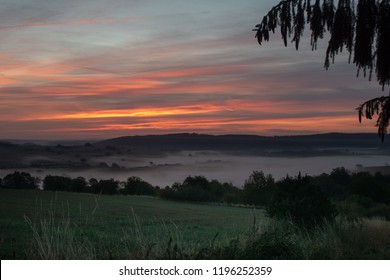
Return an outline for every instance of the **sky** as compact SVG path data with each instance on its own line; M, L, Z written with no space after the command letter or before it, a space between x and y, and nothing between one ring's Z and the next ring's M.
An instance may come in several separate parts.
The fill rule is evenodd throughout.
M313 52L307 35L302 39L300 51L296 51L293 45L285 48L278 32L271 38L271 42L259 46L254 36L253 28L277 1L273 0L73 0L0 0L0 139L105 139L119 136L176 133L284 135L311 134L333 132L376 132L375 120L358 122L356 107L366 100L383 94L379 85L362 77L357 78L355 66L347 64L348 55L340 55L327 72L324 68L326 38L319 45L318 50Z

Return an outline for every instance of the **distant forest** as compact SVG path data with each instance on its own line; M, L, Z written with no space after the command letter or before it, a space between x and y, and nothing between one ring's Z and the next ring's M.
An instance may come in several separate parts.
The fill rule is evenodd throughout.
M275 180L272 175L265 174L261 171L254 171L240 188L229 183L222 183L216 180L209 180L202 176L188 176L183 182L162 188L154 186L138 177L130 177L125 181L119 181L112 179L103 179L99 180L92 178L88 180L83 177L72 178L66 176L48 175L42 180L27 173L17 171L0 178L0 187L12 189L42 189L42 191L57 191L113 195L133 195L152 196L172 200L202 203L221 203L241 207L258 207L265 208L270 215L279 217L288 214L289 218L302 220L306 223L318 222L318 219L331 219L337 215L353 220L365 217L381 217L390 221L390 175L384 175L377 173L373 175L367 172L352 173L343 168L336 168L329 174L324 173L316 176L298 175L293 177L287 176L279 180Z

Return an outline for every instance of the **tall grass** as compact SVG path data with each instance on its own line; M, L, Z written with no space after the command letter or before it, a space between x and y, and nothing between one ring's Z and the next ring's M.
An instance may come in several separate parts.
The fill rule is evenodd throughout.
M185 242L182 234L178 226L174 222L167 223L162 220L154 219L147 225L142 224L139 217L135 214L133 208L129 217L129 226L123 229L123 237L121 241L127 247L127 257L131 259L188 259L192 255L193 243Z
M189 259L194 258L200 246L196 239L193 242L185 241L179 227L172 222L168 223L162 220L155 219L146 224L141 222L139 217L132 210L128 217L128 224L122 228L120 232L112 235L108 235L95 230L89 225L90 221L94 219L95 207L92 214L87 215L83 223L76 223L71 221L69 214L63 211L59 211L52 208L44 212L35 213L33 219L25 215L25 220L29 227L32 233L31 243L28 249L27 254L28 258L49 260L60 259L150 259Z
M53 206L48 209L38 212L32 217L24 217L31 231L31 242L27 254L28 258L49 260L54 259L390 259L390 222L379 218L365 219L354 222L339 218L334 221L308 228L296 224L288 220L266 219L258 219L254 212L252 225L248 225L248 229L238 234L234 237L225 238L222 232L216 232L207 240L201 240L195 236L188 235L188 231L183 231L183 225L156 218L143 221L131 207L128 216L127 222L117 227L111 232L99 231L92 222L95 214L99 208L99 201L96 197L96 206L83 219L81 210L78 220L70 217L68 208L64 207L57 209Z
M39 217L39 219L31 219L25 215L25 219L32 232L32 240L30 248L28 250L28 254L29 258L50 260L61 259L96 259L96 253L94 248L87 238L84 238L82 233L76 224L72 223L69 217L64 215L58 217L54 212L49 210L43 217Z
M255 234L251 234L241 238L233 239L228 245L211 248L205 256L206 258L215 259L227 258L230 259L298 259L319 260L362 259L390 259L390 223L381 219L374 219L364 219L360 223L348 222L344 220L339 220L332 222L326 222L320 225L314 227L306 228L285 220L272 220L264 227L259 227Z
M312 228L303 227L287 221L273 220L263 232L259 232L257 236L252 240L248 240L249 245L252 243L263 244L257 247L257 257L260 258L267 256L267 258L284 259L380 259L390 259L390 222L381 219L375 218L373 219L364 219L358 223L338 219L333 222L325 222ZM278 254L281 249L290 252L288 255ZM269 250L272 254L264 255L261 251Z

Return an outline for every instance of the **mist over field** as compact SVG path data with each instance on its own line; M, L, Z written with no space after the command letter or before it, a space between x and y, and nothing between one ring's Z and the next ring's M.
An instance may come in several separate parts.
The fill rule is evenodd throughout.
M364 167L385 166L390 165L390 159L386 156L332 156L295 158L227 155L209 151L191 153L192 157L185 154L178 154L155 158L153 157L139 159L139 165L135 165L131 162L128 169L124 170L113 170L91 169L79 171L61 170L43 171L39 176L43 176L47 174L66 174L72 177L82 176L88 178L94 177L98 179L113 178L119 180L125 180L131 176L137 176L154 185L162 187L183 181L188 175L200 175L204 176L210 180L215 179L222 182L230 182L234 185L240 187L253 171L262 171L268 174L272 174L275 179L279 179L288 175L296 176L299 172L310 175L318 175L324 172L328 173L337 167L344 167L351 171L355 171L359 170L361 165ZM107 158L107 162L117 163L116 158ZM126 161L121 163L126 165ZM32 174L35 170L30 170Z
M132 176L136 176L156 186L164 187L183 181L186 177L200 175L210 180L216 179L221 182L228 182L240 188L253 171L262 171L267 174L272 174L275 179L279 179L287 175L294 176L300 173L310 175L318 175L322 173L330 173L334 168L343 167L353 172L358 171L380 171L389 172L390 159L388 145L379 144L378 139L371 135L343 135L335 134L300 137L281 137L277 138L252 136L218 136L187 134L174 135L115 138L91 144L87 143L67 145L57 144L45 145L12 143L4 142L0 145L3 155L0 161L0 177L17 170L26 171L42 179L47 175L67 175L71 177L81 176L86 178L107 179L112 178L123 181Z

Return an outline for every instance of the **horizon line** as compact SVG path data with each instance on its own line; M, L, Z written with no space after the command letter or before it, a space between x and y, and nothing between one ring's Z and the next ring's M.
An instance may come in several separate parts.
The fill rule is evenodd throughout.
M295 134L271 135L267 135L244 133L223 133L223 134L188 132L180 132L176 133L146 134L127 135L105 138L80 138L60 139L29 138L0 138L0 142L10 142L14 141L19 142L33 141L38 142L57 142L55 141L64 142L98 142L113 139L123 138L130 137L152 137L161 136L184 135L212 136L250 136L271 138L284 137L316 136L321 135L337 135L378 135L374 132L329 132L319 133Z

